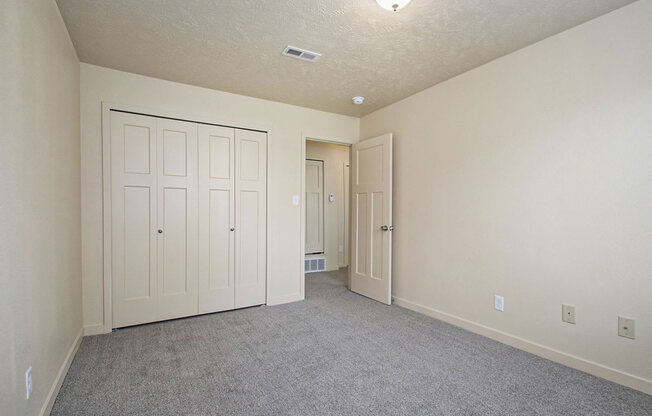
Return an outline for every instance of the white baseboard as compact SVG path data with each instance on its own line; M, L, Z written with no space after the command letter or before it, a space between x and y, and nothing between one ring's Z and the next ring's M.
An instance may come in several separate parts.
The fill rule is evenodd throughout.
M267 305L270 306L277 305L294 302L304 300L304 298L300 293L296 294L294 294L283 296L282 296L271 298L267 301Z
M516 348L567 366L652 395L652 381L635 375L631 374L567 353L494 329L478 323L401 298L393 297L394 304L457 326Z
M103 334L108 333L105 329L103 324L95 324L91 325L88 325L84 326L83 330L84 332L84 336Z
M39 414L41 416L45 416L49 415L51 411L61 386L76 353L80 345L84 331L81 328L69 350L64 361L61 366L57 375L52 385Z

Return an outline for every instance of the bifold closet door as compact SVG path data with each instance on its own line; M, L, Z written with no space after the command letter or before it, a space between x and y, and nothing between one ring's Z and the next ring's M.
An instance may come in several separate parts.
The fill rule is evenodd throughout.
M157 122L158 220L158 296L157 320L168 319L197 314L198 306L198 157L197 139L198 127L196 123L184 122L158 118Z
M112 284L113 326L119 327L154 321L157 317L157 296L158 289L156 260L157 256L157 184L156 147L157 135L155 118L116 112L111 112L111 179Z
M111 203L113 328L261 304L266 302L266 179L267 137L265 133L111 111Z
M197 240L198 222L197 169L197 124L111 111L112 264L113 328L197 314Z
M234 193L235 181L235 129L199 124L199 205L200 209L199 258L199 313L207 313L235 308L235 288L234 284L235 268L235 197Z
M266 205L267 135L263 132L235 129L235 161L236 165L235 184L235 217L236 221L235 230L235 308L265 304L266 282Z

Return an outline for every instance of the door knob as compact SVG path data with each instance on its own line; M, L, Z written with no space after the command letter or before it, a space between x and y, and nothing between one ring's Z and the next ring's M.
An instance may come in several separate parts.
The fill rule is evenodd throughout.
M234 231L235 229L235 227L230 227L230 231Z
M394 227L395 226L389 226L389 231L393 231Z
M382 231L388 231L389 229L390 228L386 225L383 225L380 227Z
M159 234L163 233L163 230L162 229L158 229L157 231Z

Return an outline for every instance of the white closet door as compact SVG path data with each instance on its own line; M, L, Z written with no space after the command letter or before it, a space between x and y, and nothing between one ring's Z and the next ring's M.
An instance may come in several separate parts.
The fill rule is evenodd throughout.
M156 186L157 165L156 160L156 118L147 117L111 111L111 158L112 262L112 284L113 326L118 327L154 321L157 317L156 241L157 237Z
M157 119L158 199L158 307L157 319L167 319L196 314L198 310L197 288L198 280L198 207L197 124L164 119Z
M324 168L324 162L316 160L306 160L305 173L306 222L306 229L305 234L306 238L305 245L305 253L308 254L324 253Z
M235 134L236 187L235 216L236 220L235 233L235 307L238 308L265 303L266 284L265 280L266 272L266 147L267 133L236 129Z
M235 274L235 197L234 193L235 181L235 130L232 128L204 125L199 124L199 131L199 261L199 313L207 313L235 308L234 278Z

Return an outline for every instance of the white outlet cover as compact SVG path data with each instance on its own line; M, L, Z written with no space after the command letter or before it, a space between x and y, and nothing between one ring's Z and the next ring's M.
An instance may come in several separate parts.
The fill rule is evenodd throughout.
M29 367L25 374L26 399L29 399L32 392L32 367Z
M618 319L618 334L619 336L631 339L635 339L635 319L627 318L619 316Z
M495 295L494 300L494 308L499 311L504 311L504 298L503 296Z
M292 197L292 203L294 206L298 206L299 204L299 195L295 194Z
M574 324L576 323L575 312L575 307L570 305L562 304L562 321L567 323Z

